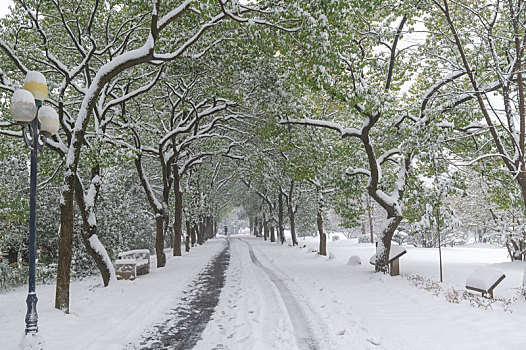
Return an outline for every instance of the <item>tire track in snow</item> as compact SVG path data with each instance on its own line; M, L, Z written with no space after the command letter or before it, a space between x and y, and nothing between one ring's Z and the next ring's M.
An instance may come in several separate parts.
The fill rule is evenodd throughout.
M202 334L202 339L195 346L193 350L290 350L299 348L291 321L286 308L277 289L268 276L259 269L251 260L248 249L240 239L231 239L231 245L230 250L231 258L221 296L210 321Z
M192 349L199 340L202 333L209 321L219 300L220 294L225 282L225 272L228 267L230 259L230 241L226 239L227 245L222 252L218 254L196 278L190 285L187 291L181 299L181 303L168 314L169 318L163 322L154 326L153 329L149 330L139 344L130 348L138 350L153 350L157 349L184 350Z
M242 241L248 246L251 261L261 270L265 273L276 287L284 303L290 318L295 334L298 346L302 350L315 350L320 349L319 345L316 339L313 338L313 331L302 309L295 298L280 278L270 269L261 264L261 263L256 256L251 245L247 241L240 239Z

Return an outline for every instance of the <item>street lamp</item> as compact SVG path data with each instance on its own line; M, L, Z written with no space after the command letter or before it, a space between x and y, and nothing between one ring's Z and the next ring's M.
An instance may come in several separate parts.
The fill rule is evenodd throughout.
M16 90L13 94L10 107L10 113L13 118L22 128L22 132L26 146L31 149L30 182L30 218L29 247L29 292L26 300L27 306L25 335L38 333L38 315L36 310L36 306L38 299L35 292L36 276L36 195L37 173L37 153L42 152L47 138L56 133L59 128L59 119L57 113L52 107L46 106L42 106L42 102L48 97L48 90L45 77L39 72L33 71L29 71L24 80L23 89Z

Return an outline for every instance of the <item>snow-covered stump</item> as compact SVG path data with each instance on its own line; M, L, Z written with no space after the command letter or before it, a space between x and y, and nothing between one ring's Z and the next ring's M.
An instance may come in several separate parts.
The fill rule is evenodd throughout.
M471 273L468 277L466 283L466 289L476 291L482 293L482 297L487 297L488 294L490 299L493 299L493 291L496 286L506 277L504 273L500 270L492 268L484 267L480 267Z

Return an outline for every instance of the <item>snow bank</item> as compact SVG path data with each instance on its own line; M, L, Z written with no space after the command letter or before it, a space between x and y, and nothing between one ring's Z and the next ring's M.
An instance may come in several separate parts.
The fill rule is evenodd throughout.
M307 249L293 249L269 243L261 242L260 250L267 256L267 261L274 261L279 273L290 276L286 283L293 291L323 318L327 331L327 345L323 349L385 349L389 350L412 349L440 350L447 349L477 350L484 349L522 349L526 341L526 334L515 332L511 338L509 330L514 329L526 319L526 303L521 296L510 304L510 313L495 305L487 310L472 306L468 303L451 303L443 296L436 296L431 292L415 287L406 278L393 278L386 275L373 273L374 268L368 264L350 268L346 264L349 256L355 255L366 262L375 250L374 244L356 244L350 240L327 242L327 250L335 252L337 257L330 265L303 251L318 247L318 239L306 239L301 242L307 245ZM506 249L463 248L459 247L442 247L444 283L435 282L445 290L464 292L466 279L474 269L491 264L504 272L506 277L499 286L499 298L514 300L521 284L526 262L509 262ZM418 248L407 246L407 253L403 258L403 275L420 275L433 281L439 280L438 248ZM365 347L354 344L364 335L371 346Z

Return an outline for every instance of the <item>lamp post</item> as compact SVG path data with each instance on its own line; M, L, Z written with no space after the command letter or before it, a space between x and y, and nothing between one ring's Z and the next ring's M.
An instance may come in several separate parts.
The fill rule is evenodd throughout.
M36 305L38 300L35 289L36 279L36 197L37 175L37 153L42 152L47 138L56 133L59 128L59 119L57 113L52 107L46 106L42 106L42 102L48 97L48 90L45 77L41 73L34 71L29 71L24 80L23 89L16 90L13 94L10 107L10 113L13 118L22 128L22 132L26 146L31 149L30 178L30 208L29 257L29 292L26 300L27 306L25 335L38 333L38 315L36 309Z

